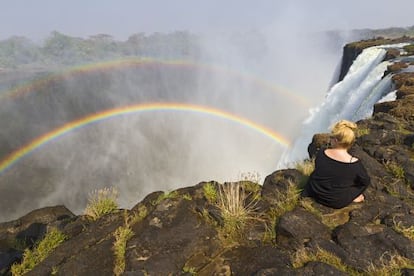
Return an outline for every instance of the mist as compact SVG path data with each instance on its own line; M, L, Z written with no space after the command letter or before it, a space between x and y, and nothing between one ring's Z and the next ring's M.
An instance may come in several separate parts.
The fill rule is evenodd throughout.
M340 63L343 45L353 39L348 32L338 32L334 39L326 33L308 25L307 17L296 16L299 10L292 7L266 25L240 30L220 30L199 34L199 51L197 57L186 61L193 66L176 66L161 63L87 72L57 79L20 97L0 100L0 120L2 148L1 153L2 159L35 139L60 127L66 123L106 110L136 104L159 102L177 102L209 107L225 111L270 129L292 142L299 134L302 122L309 114L309 109L322 101L329 86L336 81L336 71ZM280 157L287 148L282 144L244 125L189 110L175 111L158 110L115 117L84 126L51 140L25 156L0 174L0 221L14 219L36 208L60 204L79 214L84 210L90 192L105 187L116 187L119 191L121 208L130 208L150 193L156 191L167 191L196 184L202 181L236 181L249 172L258 173L262 180L276 169ZM20 80L1 85L3 93L18 87ZM40 77L21 75L23 81L30 84ZM56 72L43 72L42 74L64 74L72 69L60 69ZM170 52L169 45L160 45L160 49ZM157 56L151 58L168 61L175 60Z

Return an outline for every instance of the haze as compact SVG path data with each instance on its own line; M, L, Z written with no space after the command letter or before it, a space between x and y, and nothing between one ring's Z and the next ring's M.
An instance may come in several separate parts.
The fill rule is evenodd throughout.
M31 1L19 0L2 0L0 12L0 39L4 39L14 35L20 35L35 39L42 39L54 30L73 36L86 36L102 33L110 34L119 39L125 39L131 34L139 32L168 32L176 30L188 30L196 32L211 32L253 29L259 29L276 24L281 24L288 29L290 24L299 24L303 29L312 30L370 28L399 27L410 26L414 24L411 19L414 8L414 2L410 0L399 0L391 1L379 0L359 1L355 0L347 1L326 1L322 0L310 1L303 0L285 1L264 0L258 1L236 0L221 1L217 0L204 1L186 0L167 1L153 0L123 0L119 1L109 0L91 0L87 1L77 0L66 1L46 0Z
M0 106L4 145L22 146L18 141L27 137L31 139L50 131L55 119L63 124L101 109L151 101L170 101L203 105L239 115L272 130L293 141L300 135L301 123L309 114L309 108L317 106L323 101L331 82L337 80L335 72L340 64L343 44L362 38L352 37L351 29L402 27L414 25L410 20L414 4L413 0L381 1L285 1L262 0L253 2L244 0L211 1L182 0L170 1L110 0L68 1L44 0L31 1L17 0L0 0L0 41L13 36L24 36L41 44L55 31L69 36L86 38L98 34L107 34L118 40L126 41L130 35L138 33L152 34L186 31L197 34L200 49L196 59L187 61L196 66L171 69L154 65L150 71L144 66L129 70L113 70L104 74L101 78L65 78L57 89L52 84L45 90L9 103L3 99ZM212 180L221 182L234 180L243 172L258 172L262 179L274 171L285 148L253 131L214 118L153 112L149 114L83 128L44 146L18 162L0 177L0 221L16 218L36 208L52 205L63 204L75 212L82 212L88 193L94 189L112 185L120 190L122 207L130 208L151 191L168 190ZM162 61L165 57L159 50L159 56L152 57ZM5 72L9 69L5 63L0 66ZM159 49L169 50L168 42ZM325 30L341 30L336 33L326 33ZM13 89L5 84L3 90ZM43 70L54 70L44 65Z

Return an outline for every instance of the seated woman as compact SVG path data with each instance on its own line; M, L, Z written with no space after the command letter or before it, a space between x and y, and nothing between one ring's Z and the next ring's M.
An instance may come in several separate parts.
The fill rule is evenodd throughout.
M332 208L342 208L353 202L360 202L364 201L363 191L367 188L370 183L370 179L361 161L357 158L349 154L348 150L352 145L355 139L354 130L358 127L355 123L345 120L341 120L333 126L330 140L331 148L327 149L321 149L317 154L315 161L315 169L312 173L301 196L308 196L312 197L319 203Z

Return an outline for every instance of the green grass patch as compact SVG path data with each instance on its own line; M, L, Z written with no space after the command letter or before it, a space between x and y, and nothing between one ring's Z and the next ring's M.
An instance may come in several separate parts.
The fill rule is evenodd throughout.
M279 218L284 214L294 209L298 205L300 196L300 191L296 185L296 184L289 180L289 184L287 187L286 191L279 191L276 196L278 200L276 204L271 208L266 215L267 227L267 231L264 236L264 242L273 242L276 237L275 227L278 222Z
M115 259L114 264L114 275L122 275L125 269L125 258L126 246L128 241L134 234L131 227L136 223L137 223L146 217L148 213L146 206L141 206L138 211L128 215L126 210L124 213L124 225L119 227L115 230L114 235L115 240L112 248L114 252Z
M118 192L116 188L112 187L113 188L105 188L93 191L89 196L88 203L84 212L85 214L93 220L96 220L103 216L103 215L111 213L118 209L118 205L117 201L118 197Z
M114 270L114 275L122 275L125 269L125 258L126 246L127 242L134 234L130 226L126 225L118 227L114 233L115 240L113 245L113 249L115 257Z
M212 203L216 203L218 195L218 194L215 183L209 182L203 185L203 191L204 195L209 203L214 204Z
M21 263L12 265L11 269L12 275L22 275L30 271L38 264L42 261L57 247L67 238L65 234L54 228L48 232L45 236L32 250L26 249L23 254L23 259Z
M165 192L159 196L156 200L152 202L152 205L155 206L159 204L161 202L166 199L173 199L178 197L178 192L176 191L173 191L169 192Z

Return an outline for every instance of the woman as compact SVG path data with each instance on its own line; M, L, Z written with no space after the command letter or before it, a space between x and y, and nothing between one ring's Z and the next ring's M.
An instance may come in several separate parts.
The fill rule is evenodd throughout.
M302 195L312 197L318 202L329 207L336 208L342 208L353 202L361 202L365 200L363 193L370 183L370 179L363 165L359 159L347 153L349 149L355 141L355 135L354 130L358 127L355 123L345 120L341 120L333 126L330 140L331 148L319 150L315 160L315 169L311 175L306 185Z

